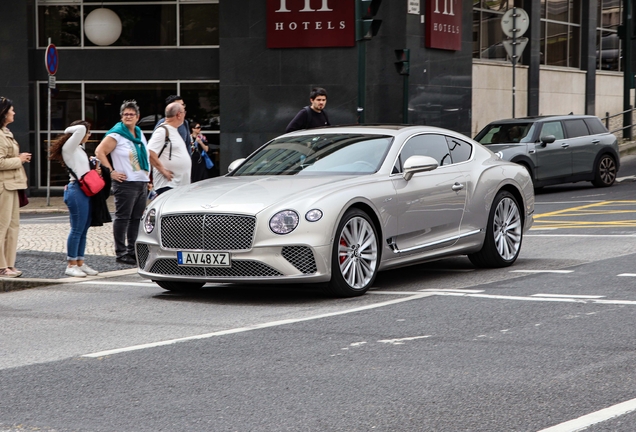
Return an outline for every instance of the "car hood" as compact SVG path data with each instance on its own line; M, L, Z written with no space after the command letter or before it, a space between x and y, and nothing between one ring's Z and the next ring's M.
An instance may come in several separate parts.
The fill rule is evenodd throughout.
M350 186L370 180L370 176L273 176L269 177L261 176L221 177L202 181L167 192L159 197L162 214L173 213L211 211L223 213L256 214L272 205L290 203L299 198L312 197L313 201L335 190L343 187Z

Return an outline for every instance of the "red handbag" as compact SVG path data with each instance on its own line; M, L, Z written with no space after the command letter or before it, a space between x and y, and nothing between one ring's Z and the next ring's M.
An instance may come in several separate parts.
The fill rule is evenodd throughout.
M105 181L96 170L92 169L90 170L80 178L69 168L67 167L68 170L78 182L82 191L84 192L86 196L93 196L102 190L105 186Z
M91 169L84 175L78 180L81 189L86 195L90 197L95 195L102 190L105 186L105 181L99 174L95 169Z

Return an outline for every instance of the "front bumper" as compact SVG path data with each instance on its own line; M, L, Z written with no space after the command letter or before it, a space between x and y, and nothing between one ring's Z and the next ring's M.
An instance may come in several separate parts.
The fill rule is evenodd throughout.
M136 251L140 276L156 281L206 282L225 283L315 283L326 282L330 280L330 270L329 266L331 250L331 246L312 247L305 245L271 246L256 247L246 251L231 251L232 263L230 267L180 266L177 261L177 251L164 249L155 244L138 241L136 245Z

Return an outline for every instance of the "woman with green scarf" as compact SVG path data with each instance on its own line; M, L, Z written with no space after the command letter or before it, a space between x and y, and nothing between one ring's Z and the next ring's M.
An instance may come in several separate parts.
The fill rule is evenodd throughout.
M115 217L113 223L113 229L116 257L116 261L123 264L136 265L136 257L134 249L141 217L145 208L147 200L150 165L146 139L137 125L140 114L136 101L132 100L123 102L120 109L121 121L108 131L105 136L94 152L102 165L110 169L115 207ZM112 167L109 159L109 154L112 161Z

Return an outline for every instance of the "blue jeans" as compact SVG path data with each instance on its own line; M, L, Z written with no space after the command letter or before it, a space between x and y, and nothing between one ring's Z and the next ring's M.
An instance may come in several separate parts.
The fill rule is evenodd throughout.
M118 258L128 255L135 256L135 242L137 238L141 217L146 207L148 191L147 186L147 182L131 181L118 182L113 181L112 186L115 204L115 218L113 222L113 230L115 245L115 251Z
M90 197L86 196L77 182L70 182L64 192L64 202L67 206L69 210L71 229L67 241L67 260L84 260L87 232L90 226L92 212L91 201Z

